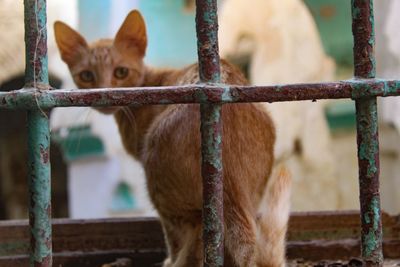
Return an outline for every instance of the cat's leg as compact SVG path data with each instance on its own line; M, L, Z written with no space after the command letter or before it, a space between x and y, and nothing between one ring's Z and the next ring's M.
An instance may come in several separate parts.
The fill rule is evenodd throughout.
M271 177L267 185L267 189L261 201L257 221L258 232L257 235L257 251L256 249L258 267L282 267L286 266L285 252L286 236L287 227L290 214L291 177L285 168L279 168Z
M178 225L173 223L176 220L172 220L164 218L160 218L164 234L167 250L168 255L166 259L165 259L163 263L163 267L173 267L176 260L179 252L182 248L183 244L183 238L184 234L180 230Z
M192 267L202 267L202 235L201 228L202 230L201 219L195 223L189 223L180 219L169 220L164 218L162 221L163 229L166 241L168 252L168 258L163 262L163 267L184 267L188 266Z
M234 266L241 267L252 267L256 266L255 252L256 240L256 227L255 218L245 209L246 203L240 203L236 202L237 205L226 207L225 216L225 223L226 227L225 238L225 248L231 256Z
M183 226L185 232L182 249L179 252L176 261L172 267L203 267L203 259L202 226L201 221L194 225L192 224L187 224Z

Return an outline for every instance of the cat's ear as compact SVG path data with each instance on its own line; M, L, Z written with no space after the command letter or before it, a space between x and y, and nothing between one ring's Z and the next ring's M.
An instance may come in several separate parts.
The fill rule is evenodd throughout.
M74 64L77 59L77 57L81 52L86 50L88 47L87 43L83 37L77 32L64 23L57 20L54 24L55 37L56 41L58 47L63 61L69 66Z
M116 36L114 41L114 45L122 50L130 49L134 52L138 52L140 56L144 56L146 51L147 45L147 41L146 26L143 18L139 11L133 9L127 16L125 20L119 30Z

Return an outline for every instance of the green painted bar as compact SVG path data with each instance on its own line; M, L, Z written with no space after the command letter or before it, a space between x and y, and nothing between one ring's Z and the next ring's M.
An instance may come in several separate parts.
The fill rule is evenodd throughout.
M29 194L29 213L30 235L30 267L52 267L51 209L51 191L50 158L50 132L48 115L40 108L36 107L28 111L28 142ZM24 0L25 12L25 35L26 53L25 88L34 88L34 93L50 88L48 80L47 38L46 23L46 0Z
M49 87L48 71L47 42L47 35L46 24L47 20L46 9L46 0L24 0L25 33L26 60L25 79L26 87L44 89L48 89Z
M376 98L369 98L356 101L358 153L359 163L359 174L361 221L361 233L362 255L368 266L382 266L383 261L382 246L382 229L380 203L379 180L379 152L378 129L377 106Z
M376 97L365 97L370 89L367 85L360 84L358 92L361 99L357 99L356 104L357 135L358 151L359 173L360 206L361 232L361 247L362 257L366 266L383 266L382 235L382 227L380 201L379 176L379 144L378 125L377 102ZM373 0L352 0L353 35L354 37L354 53L355 75L356 79L371 79L375 78L376 72L376 66L374 54L375 42L373 4Z
M50 139L48 118L46 114L41 111L28 111L28 161L30 174L29 175L29 190L30 196L29 217L31 240L31 251L30 260L31 266L50 267L52 263L51 214L50 157Z

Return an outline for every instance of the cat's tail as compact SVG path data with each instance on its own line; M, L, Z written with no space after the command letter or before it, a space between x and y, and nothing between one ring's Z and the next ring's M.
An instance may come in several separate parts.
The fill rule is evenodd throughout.
M270 180L269 180L258 210L257 225L257 246L256 250L257 256L257 266L262 267L281 267L285 266L285 246L287 226L290 214L290 201L292 180L288 171L283 167L279 167L271 176Z

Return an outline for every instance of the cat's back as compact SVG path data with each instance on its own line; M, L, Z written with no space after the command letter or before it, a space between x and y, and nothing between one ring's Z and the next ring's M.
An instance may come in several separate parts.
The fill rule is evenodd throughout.
M181 70L175 72L168 77L167 78L164 85L170 86L173 85L177 85L194 84L200 82L199 73L199 67L197 63L187 66ZM248 81L247 80L239 68L225 60L221 58L221 82L224 83L234 85L247 85Z
M190 210L201 209L201 202L200 149L201 138L200 127L200 104L183 104L169 106L154 122L148 132L142 161L145 167L150 195L159 211L171 214L181 213L185 214ZM237 104L225 104L222 108L223 134L223 159L226 188L229 196L236 191L232 186L241 188L244 196L251 198L254 206L249 209L256 207L272 167L275 132L273 123L263 105L252 103L239 103ZM221 79L224 83L240 85L248 84L245 78L237 68L225 61L221 61ZM171 77L168 85L174 85L195 83L199 81L198 67L195 63ZM172 207L163 203L167 202L178 204ZM160 191L166 192L165 196ZM236 193L236 198L241 199Z
M183 104L169 108L157 120L149 130L142 160L146 173L149 193L158 210L165 215L183 216L189 212L197 212L201 214L202 197L201 166L201 143L200 120L200 108L198 104ZM245 103L225 104L222 108L222 155L224 170L224 182L227 200L240 202L244 198L249 199L251 204L248 208L251 212L255 212L273 166L273 154L275 138L275 131L272 121L265 110L259 104ZM176 203L173 206L164 203Z

